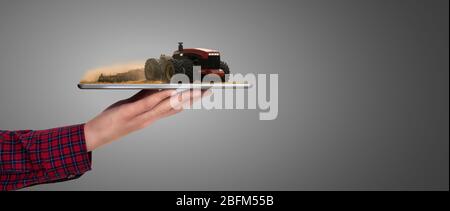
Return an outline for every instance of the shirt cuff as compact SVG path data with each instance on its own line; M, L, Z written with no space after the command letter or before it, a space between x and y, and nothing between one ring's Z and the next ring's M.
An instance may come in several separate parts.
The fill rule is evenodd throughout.
M25 135L26 137L22 137L24 148L28 153L32 166L32 168L38 172L42 172L42 175L38 175L38 183L42 183L57 182L67 180L76 179L91 169L92 161L92 155L87 150L84 131L84 124L70 126L45 130L33 131Z

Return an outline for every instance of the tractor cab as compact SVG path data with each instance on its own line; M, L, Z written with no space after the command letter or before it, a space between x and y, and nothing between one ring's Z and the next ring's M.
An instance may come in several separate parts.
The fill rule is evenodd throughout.
M229 74L228 66L223 62L221 62L220 57L220 52L216 50L201 48L184 48L182 42L179 41L178 50L173 53L173 58L179 60L188 60L192 61L192 66L201 66L201 75L202 77L208 74L215 74L224 79L225 74Z

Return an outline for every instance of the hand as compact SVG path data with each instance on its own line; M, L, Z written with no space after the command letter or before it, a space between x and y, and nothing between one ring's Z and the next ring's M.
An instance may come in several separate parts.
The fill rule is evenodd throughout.
M178 93L176 90L154 91L143 90L128 99L122 100L112 105L93 119L87 122L84 127L87 150L92 151L103 145L118 139L130 133L148 126L159 119L173 115L183 110L183 106L187 104L191 104L206 94L210 94L210 91L190 90Z

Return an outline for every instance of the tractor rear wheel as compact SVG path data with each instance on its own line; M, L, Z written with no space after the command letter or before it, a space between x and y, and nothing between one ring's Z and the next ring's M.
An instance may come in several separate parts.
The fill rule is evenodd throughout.
M144 71L146 80L151 81L159 81L163 80L163 74L161 70L160 64L157 59L151 58L146 61Z
M229 76L230 72L229 67L227 63L223 61L220 61L220 70L221 68L224 73L225 74L223 78L222 76L221 78L223 82L227 82L229 80Z

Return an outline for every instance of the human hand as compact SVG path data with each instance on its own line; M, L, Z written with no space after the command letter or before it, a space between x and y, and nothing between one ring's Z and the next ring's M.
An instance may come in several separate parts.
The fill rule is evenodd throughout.
M202 95L210 95L210 91L203 91L194 89L182 92L178 92L174 90L156 91L143 90L130 98L118 102L112 105L96 117L86 123L84 127L87 150L92 151L101 146L118 139L130 133L146 127L159 119L173 115L183 110L183 106L187 104L191 104L202 97Z

